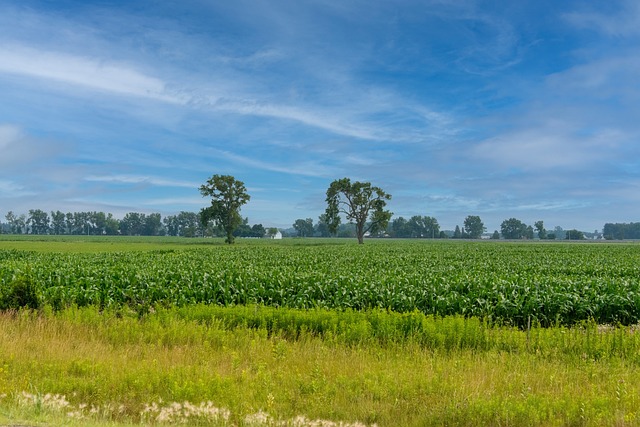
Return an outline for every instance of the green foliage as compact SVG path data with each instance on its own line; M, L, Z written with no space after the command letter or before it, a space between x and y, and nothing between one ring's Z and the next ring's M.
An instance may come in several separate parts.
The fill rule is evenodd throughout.
M420 312L426 315L477 317L496 323L526 328L530 321L545 326L559 324L570 325L591 319L600 324L634 324L640 321L640 246L631 244L507 243L502 242L410 241L374 241L364 247L333 240L317 239L311 244L296 239L285 245L260 241L229 247L217 243L191 249L168 245L163 250L89 253L42 253L0 249L0 287L4 295L18 277L36 288L40 302L56 308L93 305L104 308L130 307L140 314L156 306L188 306L202 304L227 306L256 304L277 307L353 310L382 309L402 313Z
M314 230L313 221L310 217L306 219L298 219L294 222L293 227L296 231L299 237L309 237L313 236Z
M508 239L522 239L531 237L532 238L529 234L527 225L521 221L515 218L511 218L503 221L501 225L501 231L503 238Z
M226 231L226 242L230 244L234 242L234 232L236 228L242 224L242 218L240 214L240 208L250 200L250 197L243 182L235 179L232 175L213 175L206 184L201 186L200 191L203 197L212 197L211 206L206 208L202 209L201 214L202 223L205 224L212 221L220 225Z
M14 277L4 284L0 290L0 310L15 310L23 308L32 309L36 309L40 307L40 299L38 295L38 290L36 285L29 276L23 275L19 275Z
M464 223L464 228L468 238L477 239L481 237L486 230L486 228L478 215L470 215L465 218Z
M341 220L339 215L344 214L349 222L355 223L358 243L362 244L366 232L374 233L385 230L392 215L390 211L384 209L387 201L392 197L377 186L373 186L368 182L353 182L348 178L332 181L326 193L327 208L325 212L327 223L330 231L335 235Z

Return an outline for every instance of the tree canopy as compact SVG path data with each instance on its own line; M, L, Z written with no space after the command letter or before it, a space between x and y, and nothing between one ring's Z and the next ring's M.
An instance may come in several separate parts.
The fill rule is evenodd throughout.
M334 234L337 230L341 221L340 215L344 214L347 220L355 224L356 228L356 234L359 244L363 244L365 233L370 232L374 233L385 229L392 215L390 211L384 209L387 201L392 197L379 187L373 186L368 182L362 182L356 181L352 183L348 177L331 182L326 194L327 207L325 212L329 229Z
M526 224L519 220L515 218L511 218L507 220L504 220L501 225L501 233L504 239L522 239L527 237L528 233L528 228Z
M481 237L486 230L486 228L478 215L471 215L466 217L464 221L464 228L468 238L477 239Z
M232 244L234 241L234 231L243 223L243 219L240 214L241 206L247 203L251 199L243 182L235 179L232 175L213 175L206 183L200 187L200 191L203 197L212 197L211 206L201 209L201 216L203 224L213 221L225 230L226 236L225 243Z

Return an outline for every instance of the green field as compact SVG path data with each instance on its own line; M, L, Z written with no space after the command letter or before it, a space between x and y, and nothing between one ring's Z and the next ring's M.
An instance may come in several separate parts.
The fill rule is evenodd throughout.
M532 425L640 425L640 334L636 333L640 309L640 245L632 243L490 242L370 240L364 246L342 239L239 240L233 247L211 239L0 236L0 302L6 310L0 316L0 423L47 425L157 425L186 422L190 425L408 425Z
M374 240L361 247L348 240L296 240L282 241L246 240L235 246L228 246L211 239L182 239L70 238L40 240L0 241L0 248L17 248L0 251L0 304L12 298L13 287L32 287L41 304L58 308L93 305L102 308L131 307L143 311L155 306L182 306L194 304L236 305L257 304L277 307L347 309L361 310L377 308L398 312L418 311L428 315L478 317L495 323L525 327L532 323L546 326L569 325L588 320L603 324L637 324L640 320L640 244L589 244Z

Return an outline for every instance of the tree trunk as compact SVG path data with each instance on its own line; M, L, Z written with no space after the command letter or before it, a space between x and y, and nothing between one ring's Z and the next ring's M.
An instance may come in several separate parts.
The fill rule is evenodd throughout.
M356 232L359 245L364 243L364 224L358 224L360 223L356 224Z
M234 242L233 230L231 229L230 231L228 228L227 232L227 236L225 240L225 242L229 244L233 244Z

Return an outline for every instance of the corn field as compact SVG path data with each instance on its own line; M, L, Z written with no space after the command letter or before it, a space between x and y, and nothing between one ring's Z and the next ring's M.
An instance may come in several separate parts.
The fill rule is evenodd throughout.
M143 312L159 306L178 307L200 304L229 306L255 304L276 307L352 310L384 309L400 313L418 311L428 315L476 317L500 324L522 326L533 323L543 325L570 325L587 319L602 324L634 324L640 322L640 244L606 244L376 241L363 246L347 244L246 244L229 247L217 246L165 250L92 253L67 253L0 250L0 304L7 308L20 299L16 294L30 292L38 305L47 305L56 310L71 306L128 307Z

